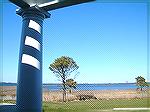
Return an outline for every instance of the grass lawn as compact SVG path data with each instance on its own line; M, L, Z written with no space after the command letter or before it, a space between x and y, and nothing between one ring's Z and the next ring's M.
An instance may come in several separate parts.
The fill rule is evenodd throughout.
M150 99L116 99L112 100L97 100L81 101L72 102L62 103L56 103L48 102L44 102L43 105L44 112L128 112L126 111L117 111L119 110L114 111L111 109L116 108L139 108L150 107L149 102L150 104ZM143 110L139 111L135 110L137 111L128 111L131 112L150 112L150 110L145 110L145 111Z
M46 102L43 102L43 112L150 112L150 110L147 110L143 111L145 110L137 111L138 110L132 111L118 111L120 110L113 111L113 108L145 108L149 107L150 109L150 98L148 99L122 99L106 100L94 100L82 101L78 101L63 103ZM15 101L0 101L0 103L15 103Z

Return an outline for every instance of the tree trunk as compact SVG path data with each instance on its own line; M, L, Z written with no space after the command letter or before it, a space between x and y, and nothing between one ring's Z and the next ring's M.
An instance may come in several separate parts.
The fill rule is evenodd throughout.
M72 89L69 89L69 93L71 94L72 93Z
M66 90L63 90L63 102L66 102Z
M66 87L64 79L63 82L63 102L66 102Z

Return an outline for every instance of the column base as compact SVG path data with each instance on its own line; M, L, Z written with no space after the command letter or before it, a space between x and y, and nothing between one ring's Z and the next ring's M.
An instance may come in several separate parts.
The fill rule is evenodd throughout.
M0 112L17 112L16 105L17 104L11 104L5 103L1 103L0 106Z
M27 109L29 110L25 109L21 109L17 108L16 104L4 103L0 103L0 112L42 112L42 110L36 109Z

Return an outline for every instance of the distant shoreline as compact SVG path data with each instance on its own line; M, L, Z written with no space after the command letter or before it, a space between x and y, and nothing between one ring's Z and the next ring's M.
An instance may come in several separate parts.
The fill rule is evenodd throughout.
M89 85L93 84L98 85L106 85L119 84L137 84L135 83L79 83L76 85ZM17 86L17 83L10 83L4 82L0 82L0 86ZM43 83L42 85L44 86L51 85L61 85L61 83ZM150 83L150 82L149 81L149 83Z
M121 82L123 83L77 83L80 84L103 84L101 85L105 84L103 85L108 84L137 84L134 82L125 83ZM17 83L11 82L0 82L0 87L1 85L10 84L17 85ZM43 83L43 85L49 85L58 84L62 84L60 83ZM149 81L148 83L150 83Z

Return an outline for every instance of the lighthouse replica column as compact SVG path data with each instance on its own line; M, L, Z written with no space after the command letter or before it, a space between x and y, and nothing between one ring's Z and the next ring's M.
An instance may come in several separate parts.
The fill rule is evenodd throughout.
M19 65L18 72L18 76L17 95L17 100L16 104L17 108L17 112L41 112L42 110L42 32L43 20L50 17L50 14L47 12L41 9L37 6L33 6L26 9L21 9L17 11L17 14L21 16L23 19L22 30L20 48ZM17 26L13 27L16 28Z

